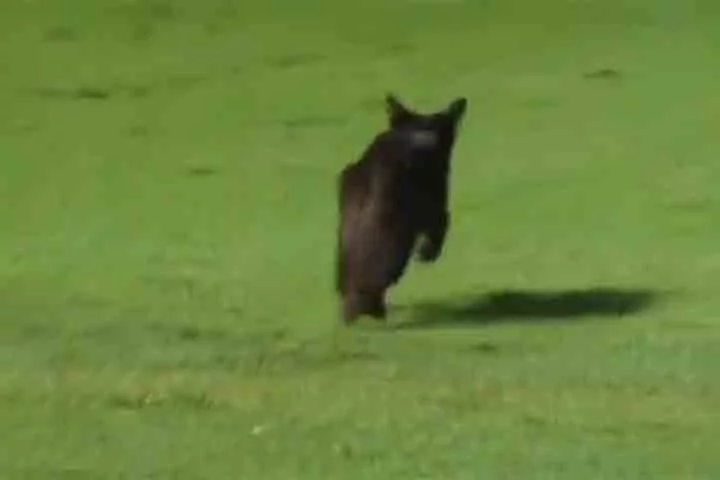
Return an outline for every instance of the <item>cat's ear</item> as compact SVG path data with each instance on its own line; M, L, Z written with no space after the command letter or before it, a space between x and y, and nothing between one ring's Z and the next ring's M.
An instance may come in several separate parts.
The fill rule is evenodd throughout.
M392 127L394 127L401 124L413 116L413 112L409 109L392 93L387 93L385 100L387 113L389 122Z
M450 104L446 110L446 115L451 118L454 123L458 123L464 116L466 111L468 102L466 98L460 97L455 100Z

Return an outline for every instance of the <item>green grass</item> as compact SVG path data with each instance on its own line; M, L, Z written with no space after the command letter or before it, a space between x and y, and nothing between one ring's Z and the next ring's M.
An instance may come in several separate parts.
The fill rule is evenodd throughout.
M0 478L17 479L178 478L197 479L353 479L588 478L711 479L720 476L719 298L720 276L720 95L720 9L713 0L596 0L380 1L342 5L324 0L274 2L217 0L89 1L63 2L4 0L0 16ZM471 101L454 158L451 231L444 257L433 267L414 266L391 295L393 310L387 327L367 321L350 330L340 327L332 285L335 224L335 175L383 125L382 97L390 89L421 110L439 109L457 95ZM604 68L619 75L592 76Z

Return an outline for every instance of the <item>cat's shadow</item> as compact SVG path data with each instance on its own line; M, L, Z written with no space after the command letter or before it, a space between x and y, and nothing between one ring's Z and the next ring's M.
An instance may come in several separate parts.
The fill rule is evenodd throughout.
M399 310L409 311L408 320L397 325L396 329L417 329L439 327L483 325L501 322L535 322L565 320L574 320L586 318L620 317L639 313L652 307L666 294L660 291L641 289L626 289L600 287L596 288L549 291L503 290L442 301L427 302L398 307Z

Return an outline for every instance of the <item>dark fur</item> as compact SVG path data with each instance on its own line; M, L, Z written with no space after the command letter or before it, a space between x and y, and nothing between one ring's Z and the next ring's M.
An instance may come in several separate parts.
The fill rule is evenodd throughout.
M418 260L429 263L437 260L441 254L449 224L448 198L450 162L458 126L465 112L467 101L463 98L457 99L445 110L431 114L420 114L405 107L393 95L386 98L390 128L377 135L358 161L345 167L339 175L339 211L340 217L337 248L336 287L343 301L343 318L346 323L353 322L360 314L384 319L386 315L385 293L388 288L399 281L403 274L418 240L422 240L418 252Z

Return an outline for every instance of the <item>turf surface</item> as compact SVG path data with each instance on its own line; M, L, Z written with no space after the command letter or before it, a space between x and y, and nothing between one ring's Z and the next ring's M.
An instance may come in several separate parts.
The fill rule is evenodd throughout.
M720 476L719 296L720 276L720 95L720 8L715 1L627 0L372 0L344 5L326 0L270 2L217 0L91 1L4 0L0 12L0 477L11 479L177 478L342 479L598 478L709 479ZM471 100L454 159L451 231L443 258L433 267L415 265L391 296L392 312L388 327L368 321L350 330L340 327L332 288L335 218L335 175L384 124L382 98L390 90L421 110L438 109L460 94Z

